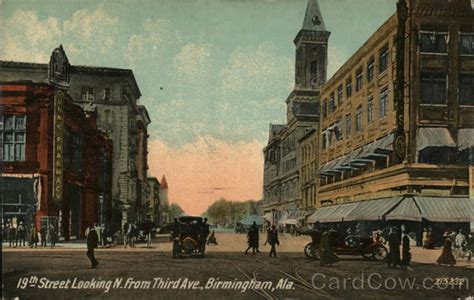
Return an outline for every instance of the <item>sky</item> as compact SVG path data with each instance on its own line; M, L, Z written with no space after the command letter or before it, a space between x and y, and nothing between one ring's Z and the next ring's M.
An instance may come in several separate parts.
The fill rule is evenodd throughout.
M286 123L286 111L285 100L293 88L295 47L292 41L302 26L307 0L96 0L61 1L57 0L0 0L0 59L30 62L47 63L52 50L62 43L71 64L132 69L142 93L139 103L147 106L152 122L149 126L149 175L160 178L165 173L169 188L169 201L179 203L188 214L200 214L214 201L221 197L237 201L261 199L263 180L263 148L267 142L269 124ZM395 10L396 0L319 0L325 26L330 33L328 75L333 74Z

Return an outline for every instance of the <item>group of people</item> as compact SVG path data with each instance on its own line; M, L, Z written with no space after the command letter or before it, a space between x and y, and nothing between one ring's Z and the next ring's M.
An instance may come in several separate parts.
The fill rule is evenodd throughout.
M28 242L29 248L37 248L39 242L42 247L47 247L49 243L50 248L55 247L58 240L58 232L56 228L53 224L47 224L42 225L39 231L38 231L34 223L29 226L25 226L24 222L20 221L18 225L14 224L12 220L7 220L2 233L2 239L6 238L9 244L9 247L26 247Z
M412 256L410 250L410 238L408 233L402 225L401 231L397 226L392 226L388 228L388 235L385 242L388 244L388 248L387 263L389 267L394 268L399 266L403 269L407 269L410 264ZM402 250L400 254L400 252L400 245Z
M254 222L249 229L247 235L247 239L248 247L244 252L246 255L251 248L252 250L252 254L260 253L259 248L259 230L256 222ZM278 236L278 232L275 225L272 225L267 228L267 238L264 244L265 245L269 244L271 248L269 253L269 257L277 257L276 246L277 245L279 246L280 244Z
M87 238L89 232L92 227L93 227L97 235L98 241L98 247L103 247L107 246L109 242L108 243L109 232L106 227L105 224L102 224L94 223L94 225L90 227L87 227L85 233L85 237Z
M474 251L474 237L472 231L466 236L461 228L457 233L454 231L446 231L443 235L444 243L440 257L436 260L439 265L448 265L452 266L456 264L456 259L454 253L461 257L467 258L467 261L471 261L472 255Z
M125 248L128 246L132 248L134 248L137 241L138 235L139 237L139 232L138 223L136 222L130 223L126 222L123 226L123 232L122 230L124 247Z

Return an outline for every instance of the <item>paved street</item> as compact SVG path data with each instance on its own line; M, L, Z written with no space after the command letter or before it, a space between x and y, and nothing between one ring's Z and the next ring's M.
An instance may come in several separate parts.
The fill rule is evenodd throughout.
M165 298L187 296L202 298L218 297L247 298L315 298L350 297L376 299L392 297L438 297L449 298L473 295L474 277L474 270L471 265L463 263L455 267L441 267L432 263L436 258L440 250L422 251L417 248L413 250L414 262L411 270L389 269L383 263L366 261L359 257L341 257L342 261L331 267L320 267L318 262L309 260L302 253L302 247L307 241L308 237L282 237L279 258L270 258L264 253L256 255L244 255L241 250L245 249L245 235L217 234L219 246L208 246L208 252L205 258L192 258L172 259L169 251L170 243L155 244L156 248L146 249L141 245L134 249L124 249L120 247L96 250L96 257L101 261L97 269L90 269L85 253L85 249L61 247L53 250L47 249L4 249L3 253L4 297L36 298L91 297L99 297L103 295L110 297L150 297ZM253 282L260 282L272 281L271 287L249 289L244 292L237 288L218 286L221 281L234 282L242 281ZM44 281L38 281L35 287L18 288L20 278L29 278L35 276ZM107 285L86 287L83 282L115 282L122 279L118 286L107 289ZM69 287L48 285L45 278L52 281L70 279ZM413 281L413 287L400 288L404 280ZM451 285L443 286L441 277L451 279ZM201 289L198 294L189 281L199 281L195 288ZM463 279L466 283L463 289L456 285ZM261 251L268 252L268 247L262 246ZM424 260L431 260L430 264L420 263ZM434 287L436 281L440 284L438 288Z

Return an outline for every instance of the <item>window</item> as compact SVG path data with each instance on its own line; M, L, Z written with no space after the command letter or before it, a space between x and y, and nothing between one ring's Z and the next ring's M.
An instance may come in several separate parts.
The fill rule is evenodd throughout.
M388 88L385 88L381 90L380 95L380 107L379 105L380 111L380 118L382 118L386 117L387 113L388 101Z
M362 68L359 68L356 73L356 91L360 91L362 87L362 81L363 77L362 72Z
M380 50L379 59L379 74L385 71L388 67L388 61L389 57L388 45L387 45Z
M460 40L459 42L460 54L474 55L474 33L460 33Z
M82 156L82 138L80 134L76 133L72 133L71 145L72 153L72 169L77 172L81 172Z
M331 93L329 100L329 106L330 112L334 112L336 108L334 100L334 93Z
M94 101L94 89L90 87L82 87L81 90L81 100L84 101Z
M346 82L346 96L347 98L351 97L352 93L352 80L350 77Z
M337 100L339 107L342 104L343 100L343 86L341 85L339 85L337 91Z
M373 121L373 97L369 98L367 106L367 118L368 124L372 123Z
M439 32L429 31L420 31L420 51L423 53L447 53L447 48L448 34Z
M105 88L104 90L104 94L103 99L107 101L109 101L111 97L111 89L109 88Z
M374 57L372 56L369 61L368 65L367 66L367 81L370 82L373 80L374 74Z
M421 74L421 83L420 102L421 104L438 105L446 105L447 99L446 74L424 73L426 74Z
M352 125L351 116L349 113L347 116L346 114L345 122L345 126L346 136L349 137L351 133L351 127Z
M1 156L3 161L25 161L26 127L26 115L0 115L1 123L0 129L1 135L0 135L2 147L1 150L2 151Z
M465 105L474 106L474 74L460 74L459 83L459 104L461 105Z
M318 65L317 61L313 61L312 63L311 61L310 67L310 71L311 75L317 75L318 73Z
M322 105L322 113L324 119L327 115L327 99L325 100L324 101Z
M358 132L362 130L362 106L359 106L356 111L356 131Z

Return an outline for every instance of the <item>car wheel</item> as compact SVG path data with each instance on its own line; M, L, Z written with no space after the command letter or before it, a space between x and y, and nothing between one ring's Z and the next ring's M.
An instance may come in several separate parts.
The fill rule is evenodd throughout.
M384 246L378 246L373 250L372 255L372 256L375 260L379 261L383 261L386 259L388 251L387 250Z

